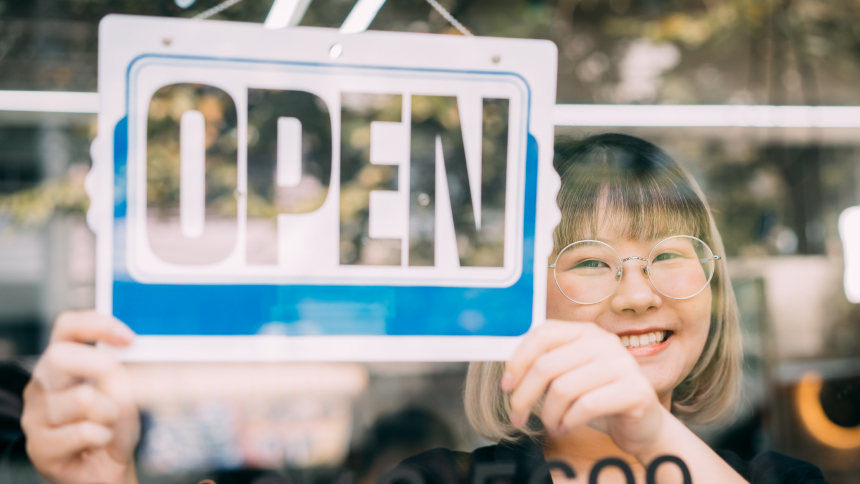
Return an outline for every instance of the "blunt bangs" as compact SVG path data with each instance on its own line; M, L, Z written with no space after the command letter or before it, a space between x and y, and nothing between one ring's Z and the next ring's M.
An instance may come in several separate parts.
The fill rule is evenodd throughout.
M660 239L673 235L692 235L711 244L707 209L686 175L662 150L645 141L620 135L602 135L591 138L588 144L562 141L556 155L555 165L563 181L558 196L558 204L563 215L554 235L555 252L576 241L606 236L638 240Z

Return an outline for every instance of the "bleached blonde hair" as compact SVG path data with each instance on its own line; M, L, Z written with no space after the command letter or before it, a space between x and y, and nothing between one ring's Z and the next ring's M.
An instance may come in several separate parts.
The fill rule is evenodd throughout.
M557 199L563 218L554 233L555 253L573 241L592 238L609 224L625 237L636 240L657 238L675 234L692 235L704 241L719 255L725 256L724 247L703 192L693 178L661 149L643 140L630 136L610 133L593 136L580 141L557 139L554 164L563 181ZM740 394L742 352L737 304L724 262L716 270L710 283L712 306L709 334L701 355L691 371L673 391L671 412L689 424L709 424L721 420L733 411ZM504 362L472 362L468 369L464 395L466 416L474 430L485 438L496 441L516 440L525 436L537 438L544 434L539 417L542 402L537 402L525 430L511 426L509 394L502 392L500 383L504 370Z

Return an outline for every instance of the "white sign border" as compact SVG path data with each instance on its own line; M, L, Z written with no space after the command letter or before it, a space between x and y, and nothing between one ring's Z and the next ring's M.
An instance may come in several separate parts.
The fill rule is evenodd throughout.
M341 60L354 65L369 62L375 54L374 64L379 65L377 49L386 49L389 61L401 67L458 69L510 72L511 60L499 56L500 51L508 54L513 47L529 43L529 49L513 61L519 65L535 66L520 73L531 90L528 133L535 137L539 150L533 279L535 283L532 326L545 320L547 260L552 250L552 231L561 216L554 199L561 182L552 167L554 126L552 118L557 64L557 47L549 41L377 32L366 32L355 35L340 34L336 30L305 27L270 31L257 24L110 15L101 20L99 31L99 138L92 144L93 170L91 181L99 187L92 201L90 219L97 234L96 310L106 314L112 313L113 255L113 131L124 115L125 107L106 102L124 94L115 91L127 88L124 82L114 82L120 67L130 66L135 55L129 53L175 53L175 49L207 56L216 50L225 57L240 57L260 45L271 45L271 49L255 52L254 57L260 59L320 60L326 57L331 46L341 45ZM114 350L123 361L450 361L505 360L522 337L448 336L255 336L139 336L130 347ZM408 35L427 55L417 56L405 50L394 55L389 51ZM299 28L303 38L314 37L312 46L295 49ZM106 42L124 39L122 52L111 48ZM214 46L199 39L211 39L214 34L225 40ZM543 116L535 116L537 105L547 109Z

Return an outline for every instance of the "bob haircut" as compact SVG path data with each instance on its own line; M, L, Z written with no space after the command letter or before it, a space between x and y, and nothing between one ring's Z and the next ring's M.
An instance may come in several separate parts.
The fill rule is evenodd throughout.
M592 239L605 227L622 237L637 240L661 239L673 235L692 235L704 241L718 254L724 256L725 250L703 193L691 176L662 150L649 142L627 135L609 133L591 136L580 141L563 138L556 140L554 164L562 183L557 199L562 218L554 233L554 256L568 244L583 239ZM718 421L732 413L740 393L740 377L742 353L737 304L724 264L718 264L711 281L712 305L709 334L701 355L691 372L673 391L671 412L690 424L706 424ZM485 438L496 441L516 440L525 436L536 438L544 436L539 417L542 401L537 403L525 428L520 430L511 424L509 394L501 391L500 384L505 362L474 362L469 365L464 395L466 415L473 428Z

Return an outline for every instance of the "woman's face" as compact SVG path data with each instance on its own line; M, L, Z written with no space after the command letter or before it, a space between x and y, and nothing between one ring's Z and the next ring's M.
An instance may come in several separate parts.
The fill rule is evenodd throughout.
M660 396L666 398L670 396L672 391L691 371L703 350L709 330L712 301L711 290L707 289L692 298L681 300L667 298L655 290L642 270L646 263L636 258L623 263L623 276L618 287L610 297L598 303L590 305L581 305L568 300L560 291L555 283L552 270L548 271L547 318L579 322L593 322L605 330L616 334L627 342L633 335L638 336L659 331L668 332L669 336L663 343L645 347L633 348L628 345L628 350L636 359L647 378ZM636 240L614 237L610 234L598 234L598 238L610 244L622 259L632 256L647 258L651 250L660 240Z

